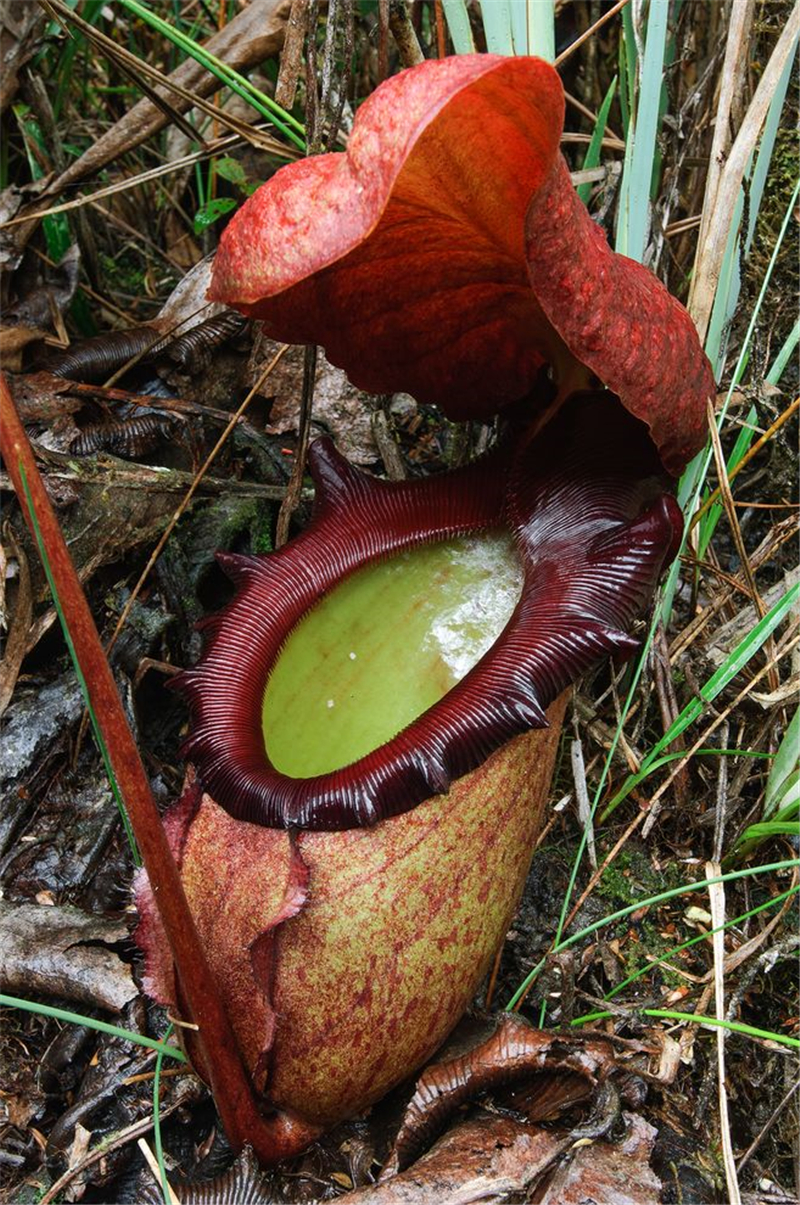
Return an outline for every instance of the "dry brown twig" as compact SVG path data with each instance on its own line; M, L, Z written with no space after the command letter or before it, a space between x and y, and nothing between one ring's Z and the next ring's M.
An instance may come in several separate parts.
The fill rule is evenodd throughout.
M800 406L800 397L796 397L783 412L759 438L755 441L737 464L726 473L729 484L753 458L774 436L777 432L796 412ZM717 487L692 517L691 523L693 528L715 503L719 501L722 487Z
M98 189L96 191L50 207L21 215L0 223L0 230L8 229L15 226L84 207L111 196L133 189L169 174L178 173L185 168L207 160L242 144L245 140L238 134L230 134L205 144L204 148ZM273 153L289 159L300 157L300 151L276 141ZM258 130L262 127L256 125L250 128ZM108 304L104 299L100 298L102 304Z
M730 529L742 567L742 571L747 582L750 595L760 620L766 613L766 608L759 592L747 550L742 535L727 474L726 464L715 419L713 403L708 401L708 426L720 485L719 486ZM772 661L774 654L774 643L770 638L765 644L765 649L768 659ZM770 690L776 690L778 686L777 674L773 670L769 676Z
M138 85L147 90L147 79L174 94L186 110L196 107L245 140L264 149L270 149L277 141L268 135L263 136L248 122L240 119L204 98L199 92L193 92L179 84L173 76L168 76L119 44L73 12L60 0L41 0L61 20L69 26L76 26L92 43L97 45L129 75L133 73ZM181 115L181 109L170 103L164 116L164 122L175 121L182 129L186 125ZM53 188L63 189L67 176L77 168L75 163L54 183ZM190 126L186 126L192 138L196 141L200 135ZM119 152L131 149L131 143L120 148Z
M81 684L94 709L108 767L109 777L125 806L130 825L152 883L158 886L157 905L175 963L181 968L182 999L186 1015L199 1027L198 1036L214 1096L226 1133L238 1149L248 1141L263 1148L263 1159L278 1157L287 1147L287 1139L296 1122L262 1118L256 1095L231 1028L229 1017L197 931L139 751L133 738L105 652L30 445L4 378L0 373L0 444L25 520L42 553L54 591L60 600L76 662L81 666Z
M253 398L259 391L263 383L288 349L288 345L284 344L278 350L231 418L211 451L195 476L190 487L173 515L150 556L119 617L111 637L106 646L106 654L111 651L149 574L177 524L189 505L204 477Z
M286 34L280 60L279 73L275 93L275 102L287 110L291 110L294 105L297 88L302 68L302 53L308 26L310 7L310 0L293 0L287 24Z
M136 1121L124 1129L109 1137L87 1152L77 1163L70 1167L52 1183L40 1200L39 1205L51 1205L69 1185L86 1170L126 1144L149 1132L154 1127L154 1115L150 1114ZM160 1121L164 1120L184 1106L184 1100L180 1097L167 1106L160 1109Z

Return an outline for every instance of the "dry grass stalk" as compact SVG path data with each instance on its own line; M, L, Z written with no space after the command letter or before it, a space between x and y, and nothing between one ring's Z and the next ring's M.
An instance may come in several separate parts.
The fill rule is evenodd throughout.
M726 1031L720 1027L716 1032L719 1113L723 1162L730 1205L741 1205L741 1198L731 1138L725 1077L725 1047ZM722 927L725 923L725 894L723 882L709 883L709 893L713 932L715 1014L718 1020L725 1021L724 980L724 949L725 935ZM722 872L721 864L707 861L705 869L708 879L718 878Z
M742 571L748 584L749 592L758 613L758 618L763 618L766 613L766 608L758 590L753 571L740 529L727 473L724 455L715 421L713 402L708 402L708 424L717 473L720 481L719 489L721 493L724 508L729 521L731 532L742 566Z
M707 332L735 208L748 160L755 148L773 96L789 57L793 53L800 30L800 0L796 0L761 78L712 195L707 188L703 208L703 217L688 307L703 340Z
M800 407L800 397L796 397L791 403L771 425L763 435L758 438L740 460L727 474L729 484L763 447L773 438L776 433ZM694 527L706 512L720 499L721 487L717 487L693 516L692 524Z
M731 143L731 115L735 98L741 95L744 85L748 59L748 52L755 6L755 0L736 0L731 5L730 20L724 60L720 78L720 95L716 114L706 182L706 196L698 242L701 247L708 234L708 227L716 200L726 155Z

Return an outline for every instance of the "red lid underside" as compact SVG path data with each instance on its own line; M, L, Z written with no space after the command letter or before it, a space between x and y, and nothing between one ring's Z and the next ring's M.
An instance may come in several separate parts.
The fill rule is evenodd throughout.
M589 369L647 424L667 469L675 475L704 442L706 403L714 390L712 374L687 313L648 270L611 250L574 192L558 148L563 118L563 93L557 73L542 60L482 55L426 62L387 81L359 110L347 151L285 166L247 202L225 231L215 264L211 295L263 320L271 336L291 342L317 342L359 387L378 393L406 390L424 402L437 402L452 419L486 418L528 393L543 362L552 364L559 379L567 381L578 363Z

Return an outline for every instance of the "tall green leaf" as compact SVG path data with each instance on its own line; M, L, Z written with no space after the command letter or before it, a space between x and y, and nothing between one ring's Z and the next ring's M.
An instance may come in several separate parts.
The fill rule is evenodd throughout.
M582 166L585 171L598 166L600 160L602 145L611 105L615 97L618 77L615 76L603 100L585 157ZM583 203L587 204L591 194L591 183L578 185L577 192Z

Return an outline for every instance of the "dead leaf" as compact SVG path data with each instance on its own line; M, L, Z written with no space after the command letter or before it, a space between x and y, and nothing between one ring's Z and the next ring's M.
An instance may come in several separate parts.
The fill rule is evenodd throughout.
M571 1104L575 1096L573 1080L579 1076L591 1092L618 1068L611 1044L596 1038L571 1037L534 1029L519 1016L501 1013L489 1037L456 1056L430 1065L419 1078L414 1095L409 1103L384 1174L409 1166L418 1151L438 1133L457 1109L481 1092L509 1086L532 1079L543 1072L568 1075L571 1083L567 1099Z
M624 1113L627 1130L620 1143L574 1141L570 1134L523 1124L511 1118L483 1115L456 1127L410 1169L376 1185L363 1188L339 1198L343 1205L430 1205L469 1205L473 1202L492 1203L534 1199L542 1205L652 1205L660 1199L661 1182L648 1165L657 1131L637 1115Z
M25 654L28 630L31 624L33 611L30 574L27 558L10 525L6 522L3 529L4 559L14 558L18 567L18 581L15 604L3 657L0 661L0 717L4 713L11 699Z
M211 280L213 257L206 257L189 270L172 291L155 319L158 328L166 333L179 327L177 334L185 333L189 327L226 311L227 307L207 301L206 296Z
M5 369L12 372L18 372L21 366L22 352L29 344L43 341L47 336L47 332L35 327L21 326L8 326L2 325L0 329L0 353Z
M651 1205L661 1199L662 1183L651 1169L649 1163L657 1131L640 1116L624 1113L627 1131L621 1143L600 1142L578 1148L570 1160L563 1162L556 1170L538 1205Z
M34 275L24 276L25 282L21 293L13 304L4 308L4 323L8 326L49 329L56 329L57 333L63 332L63 322L58 321L74 298L78 283L80 264L80 251L77 244L71 244L57 265L41 264Z
M661 1047L659 1057L658 1068L655 1074L658 1081L663 1084L673 1084L681 1065L681 1046L678 1041L662 1030L653 1028L651 1036Z
M0 1095L7 1118L11 1125L24 1130L40 1109L38 1103L29 1093L21 1094L11 1094L0 1091Z
M484 1115L458 1126L438 1142L433 1149L409 1169L378 1185L365 1187L339 1198L343 1205L442 1205L468 1205L472 1202L498 1203L510 1200L526 1200L528 1191L566 1150L571 1140L557 1133L522 1124L510 1118Z
M8 0L0 6L0 112L5 111L17 92L19 71L38 48L38 35L45 18L44 9L28 0Z
M30 223L21 223L6 229L4 224L15 218L24 204L39 196L48 181L44 178L20 187L12 184L0 192L0 272L10 272L16 269L21 263L27 241L33 229Z
M68 1158L68 1168L73 1169L79 1166L83 1161L89 1148L92 1136L92 1132L79 1123L75 1127L74 1137Z
M67 396L71 386L70 381L46 371L39 371L9 378L9 384L16 407L24 424L42 423L79 410L84 403L78 398Z
M182 1205L221 1205L226 1202L232 1205L270 1205L274 1200L268 1176L260 1169L251 1147L245 1147L229 1170L215 1179L183 1186L173 1186L176 1196ZM140 1205L163 1205L163 1196L160 1186L148 1183L139 1194Z
M363 465L372 464L380 458L372 428L373 407L365 394L351 385L343 371L330 364L319 348L312 412L312 431L315 436L328 434L332 436L340 453L352 463ZM304 356L303 347L290 349L270 376L268 388L274 399L267 430L269 434L280 435L297 432L300 414ZM266 339L256 341L249 369L250 377L256 380L281 345Z
M46 907L31 904L15 905L0 901L0 981L4 989L24 995L38 994L53 995L118 1012L138 994L130 967L104 944L125 941L129 935L125 922L111 921L87 914L70 905Z

